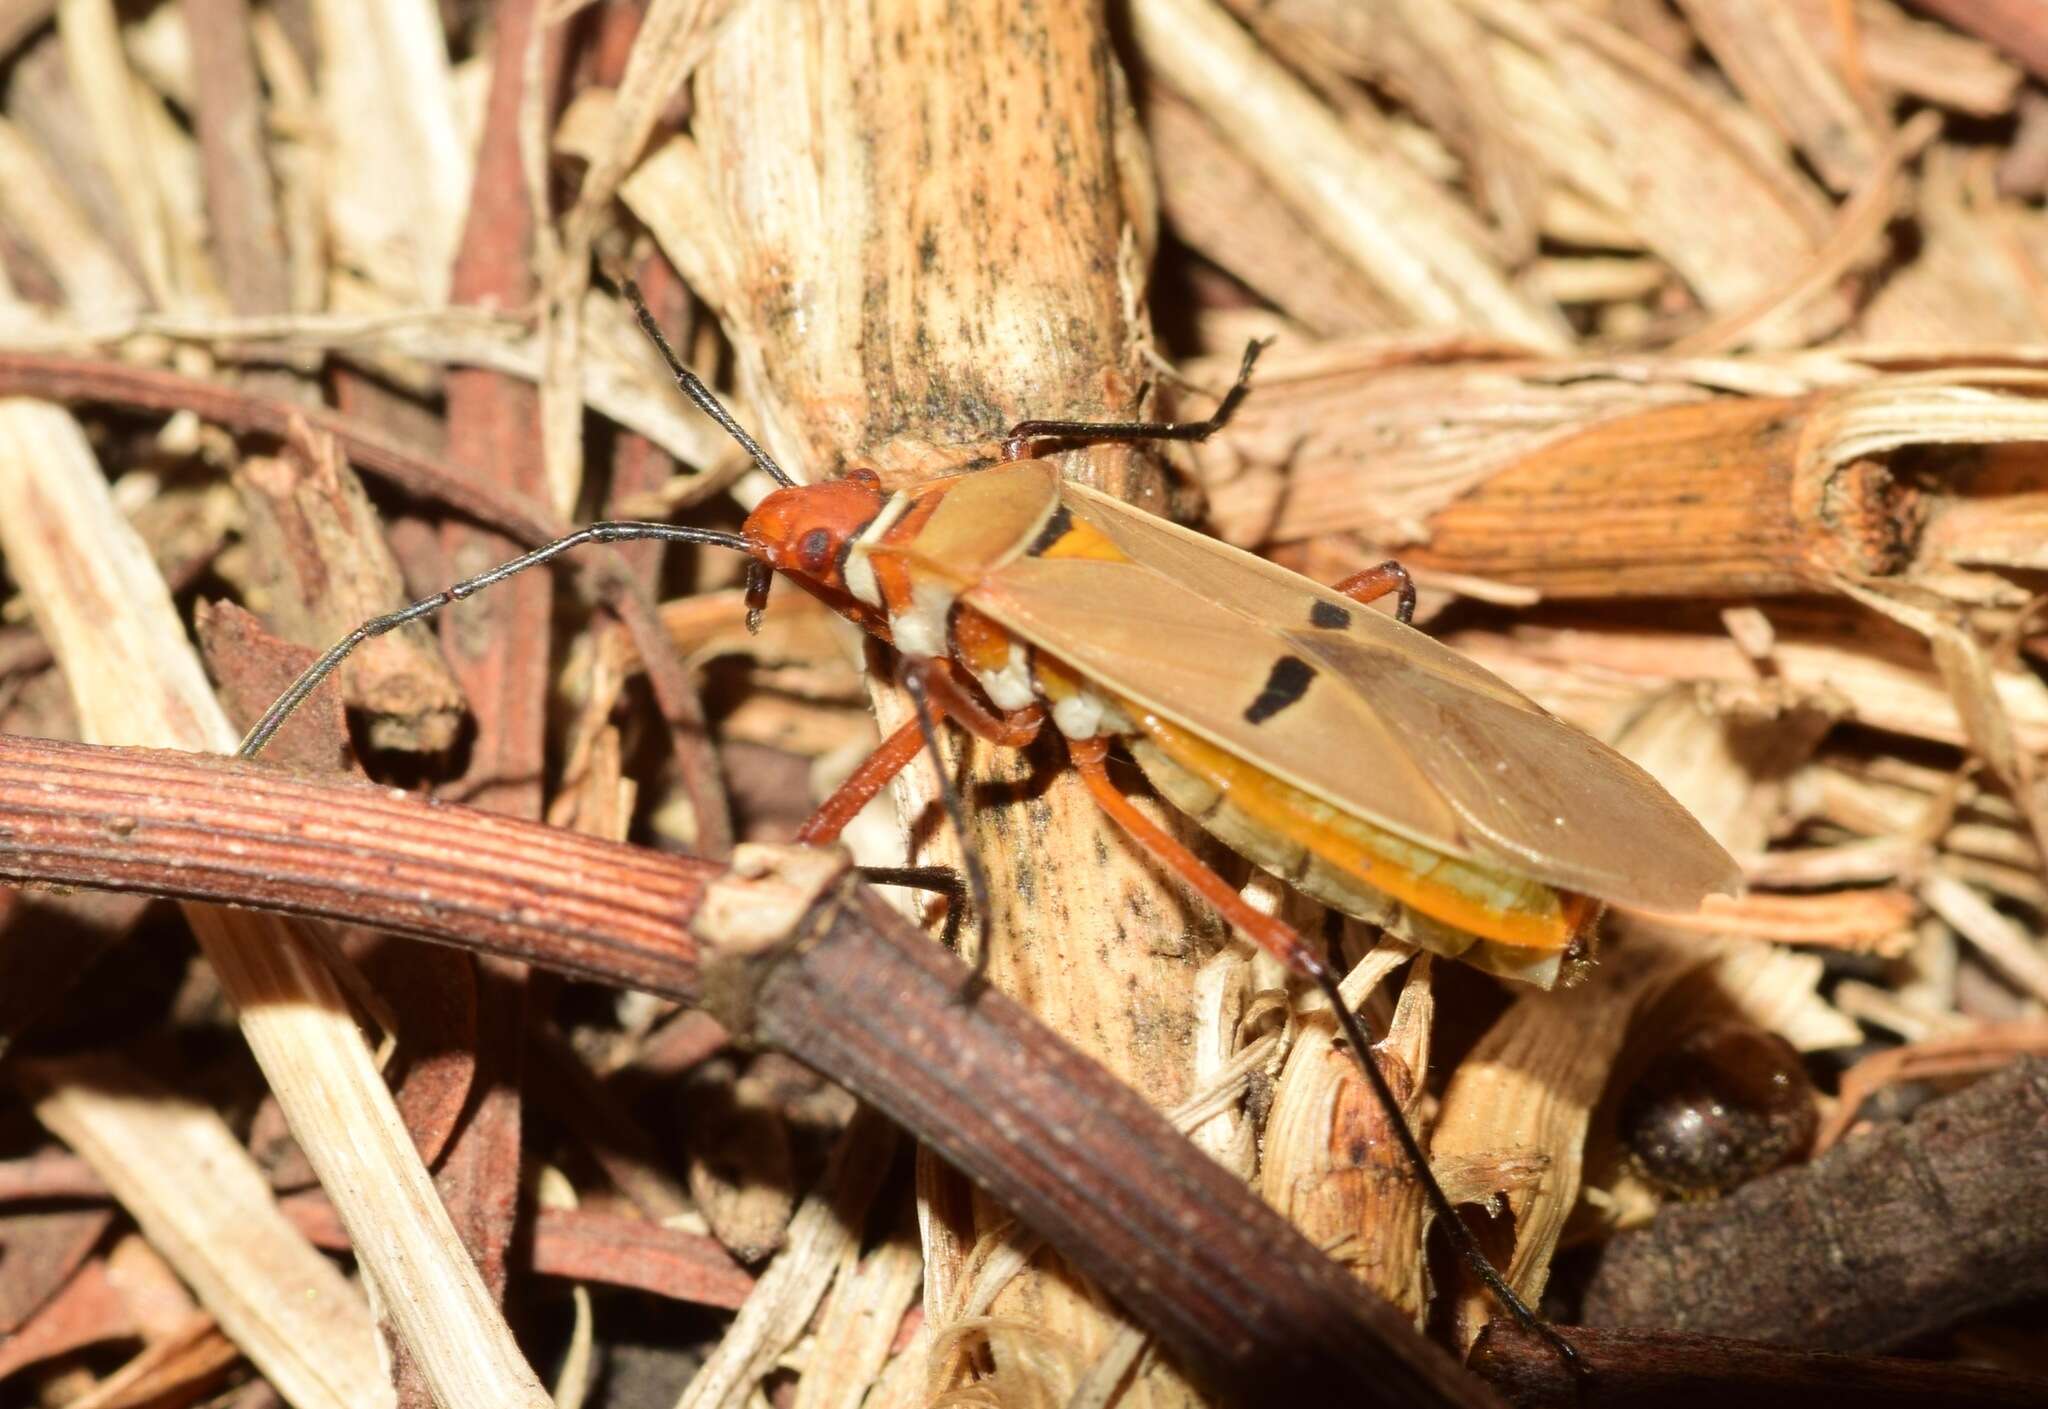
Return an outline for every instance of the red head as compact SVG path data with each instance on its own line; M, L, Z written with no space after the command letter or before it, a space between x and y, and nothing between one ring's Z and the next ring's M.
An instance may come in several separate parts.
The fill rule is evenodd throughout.
M778 489L762 500L741 528L750 553L760 562L812 585L844 591L843 570L846 545L880 513L884 500L878 476L871 470L859 469L836 481Z

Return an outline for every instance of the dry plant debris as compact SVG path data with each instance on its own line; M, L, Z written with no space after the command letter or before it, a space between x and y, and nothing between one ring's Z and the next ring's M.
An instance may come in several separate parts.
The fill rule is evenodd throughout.
M1828 1366L1797 1351L1915 1344L1898 1402L1998 1402L1998 1385L1953 1364L2047 1373L2037 1283L2042 1178L2039 1057L2048 1050L2048 576L2048 14L2032 4L1921 0L1140 0L1019 7L654 0L435 6L423 0L0 0L0 734L217 753L308 656L349 625L597 516L732 525L767 483L672 387L615 289L637 278L678 347L782 460L820 478L863 464L899 485L986 458L1013 419L1205 410L1249 335L1275 339L1236 421L1188 453L1076 453L1069 473L1327 581L1394 555L1415 572L1430 630L1653 771L1743 863L1751 890L1694 916L1615 914L1588 981L1550 994L1516 990L1347 926L1348 994L1390 1036L1379 1052L1448 1187L1520 1292L1586 1329L1589 1358L1807 1394ZM578 911L583 965L660 997L331 924L87 892L0 889L0 1401L27 1404L862 1405L1197 1404L1214 1393L1170 1347L1186 1334L1103 1295L1067 1254L822 1077L727 1031L832 1060L883 1029L789 1034L790 1011L678 1008L657 967L605 966L601 936L669 944L706 885L567 845L547 855L652 888L623 909ZM908 705L816 603L784 589L752 635L736 563L639 544L518 582L361 656L273 750L302 776L361 777L616 842L723 859L737 843L784 841ZM993 894L987 976L1186 1133L1182 1157L1255 1191L1437 1342L1462 1354L1495 1311L1433 1246L1417 1193L1321 1013L1103 824L1050 756L947 745ZM1814 1151L1717 1202L1675 1204L1632 1164L1614 1115L1640 1074L1701 1025L1736 1022L1796 1047L1823 1091ZM946 863L955 852L926 763L846 833L861 864ZM1764 1306L1823 1240L1883 1273L1810 1284L1811 1323ZM1491 1334L1477 1363L1516 1402L1549 1402L1541 1368ZM405 929L457 938L469 894L425 888ZM1647 1338L1658 1328L1786 1341L1771 1354ZM1908 1163L1955 1197L1872 1199ZM1317 932L1313 907L1254 877L1256 898ZM0 772L0 810L34 805L34 771Z

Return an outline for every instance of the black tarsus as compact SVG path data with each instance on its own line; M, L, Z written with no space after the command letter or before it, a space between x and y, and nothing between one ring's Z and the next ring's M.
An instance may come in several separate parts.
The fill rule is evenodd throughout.
M1376 566L1377 570L1390 573L1397 578L1395 617L1402 624L1411 626L1417 607L1417 592L1412 576L1399 560L1390 559Z
M745 624L749 635L758 634L768 601L774 575L772 569L758 559L750 558L747 564L745 580Z
M1226 424L1248 392L1251 370L1269 340L1254 339L1247 344L1238 376L1209 418L1195 422L1098 422L1067 420L1027 420L1013 424L1004 440L1002 457L1005 462L1026 459L1029 448L1037 442L1101 443L1146 440L1203 441Z
M862 866L856 868L863 880L873 885L896 886L927 891L945 897L948 909L941 926L940 943L957 953L959 931L967 906L967 889L959 872L946 865L896 867Z
M1312 960L1311 976L1332 1005L1341 1032L1353 1050L1354 1062L1365 1075L1389 1121L1406 1160L1414 1167L1438 1223L1442 1224L1462 1258L1519 1326L1548 1343L1581 1384L1592 1373L1573 1346L1552 1326L1534 1312L1506 1282L1457 1213L1435 1177L1428 1159L1402 1113L1400 1102L1372 1055L1372 1045L1361 1020L1344 1000L1335 972L1322 960Z
M932 760L944 809L959 847L968 890L980 934L968 984L963 991L963 998L971 1002L985 984L990 954L989 931L989 888L985 871L971 844L963 805L938 744L935 722L922 673L909 657L899 657L897 679L911 699L925 751Z

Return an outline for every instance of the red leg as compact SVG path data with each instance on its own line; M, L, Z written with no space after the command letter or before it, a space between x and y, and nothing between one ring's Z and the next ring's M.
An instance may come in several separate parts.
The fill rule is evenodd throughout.
M1296 971L1335 993L1335 975L1291 926L1250 906L1240 893L1184 845L1137 809L1109 778L1104 761L1108 752L1107 739L1068 740L1069 755L1098 806L1162 865L1179 876L1234 927Z
M1175 873L1237 929L1293 969L1314 981L1327 997L1356 1064L1369 1083L1436 1216L1476 1274L1523 1327L1543 1337L1577 1377L1586 1373L1575 1349L1522 1301L1488 1260L1435 1179L1427 1157L1404 1117L1401 1105L1371 1053L1371 1040L1358 1018L1344 1002L1335 972L1287 924L1252 907L1238 892L1182 844L1139 811L1117 788L1105 768L1107 739L1068 740L1069 756L1097 804L1159 863Z
M1396 618L1405 624L1412 622L1416 606L1416 593L1410 574L1398 561L1389 560L1370 568L1364 569L1333 584L1333 589L1363 604L1370 604L1391 591L1398 591Z
M947 660L901 657L898 664L899 678L912 695L918 712L885 741L815 812L796 835L799 843L822 844L835 840L859 810L928 745L936 752L935 725L949 715L979 738L1010 747L1024 747L1034 740L1043 724L1044 714L1035 704L1007 715L996 715L957 681ZM964 813L954 786L942 769L939 776L941 798L961 845L966 895L976 916L988 914L988 887L982 867L968 844ZM931 868L893 869L867 872L871 880L931 887ZM937 886L949 899L946 939L950 947L963 909L960 885ZM974 970L974 984L981 983L988 953L985 931Z
M914 717L903 724L828 797L798 831L795 839L799 844L826 845L836 840L855 815L919 754L923 742L918 722ZM976 736L1001 745L1021 748L1032 742L1044 722L1042 711L1035 705L1006 716L994 714L961 686L946 662L929 660L904 664L905 671L918 671L927 702L936 720L951 717Z
M844 828L922 749L922 735L915 717L900 727L848 776L801 827L794 838L798 844L829 845L839 837Z
M899 676L922 693L936 714L953 720L980 740L1006 747L1024 748L1034 741L1044 722L1043 710L1034 704L1006 715L994 713L960 683L949 662L934 658L904 658L899 663Z

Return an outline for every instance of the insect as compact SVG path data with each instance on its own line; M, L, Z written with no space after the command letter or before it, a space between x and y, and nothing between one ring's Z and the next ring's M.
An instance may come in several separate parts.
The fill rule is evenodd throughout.
M1550 985L1585 954L1603 901L1677 911L1738 883L1736 863L1642 770L1409 625L1414 590L1397 564L1366 570L1332 589L1071 482L1030 451L1053 442L1205 438L1224 423L1245 394L1258 345L1248 348L1238 380L1209 420L1191 423L1027 421L1012 427L999 464L887 493L872 470L813 485L796 484L677 359L632 290L628 294L683 390L779 483L735 534L666 524L599 523L356 630L306 671L242 743L252 756L294 707L360 642L585 543L656 539L730 548L749 556L749 609L761 610L776 572L894 647L916 711L820 808L798 839L826 844L922 749L942 717L995 744L1023 747L1051 725L1095 801L1134 840L1248 937L1322 989L1379 1100L1399 1112L1329 964L1287 924L1256 909L1198 856L1133 805L1107 771L1112 746L1120 742L1159 793L1232 848L1330 906L1510 977ZM1442 1222L1504 1305L1570 1355L1494 1272L1428 1173L1428 1162L1398 1112L1392 1123ZM1365 609L1394 591L1398 614ZM985 904L985 884L969 858L970 887Z

